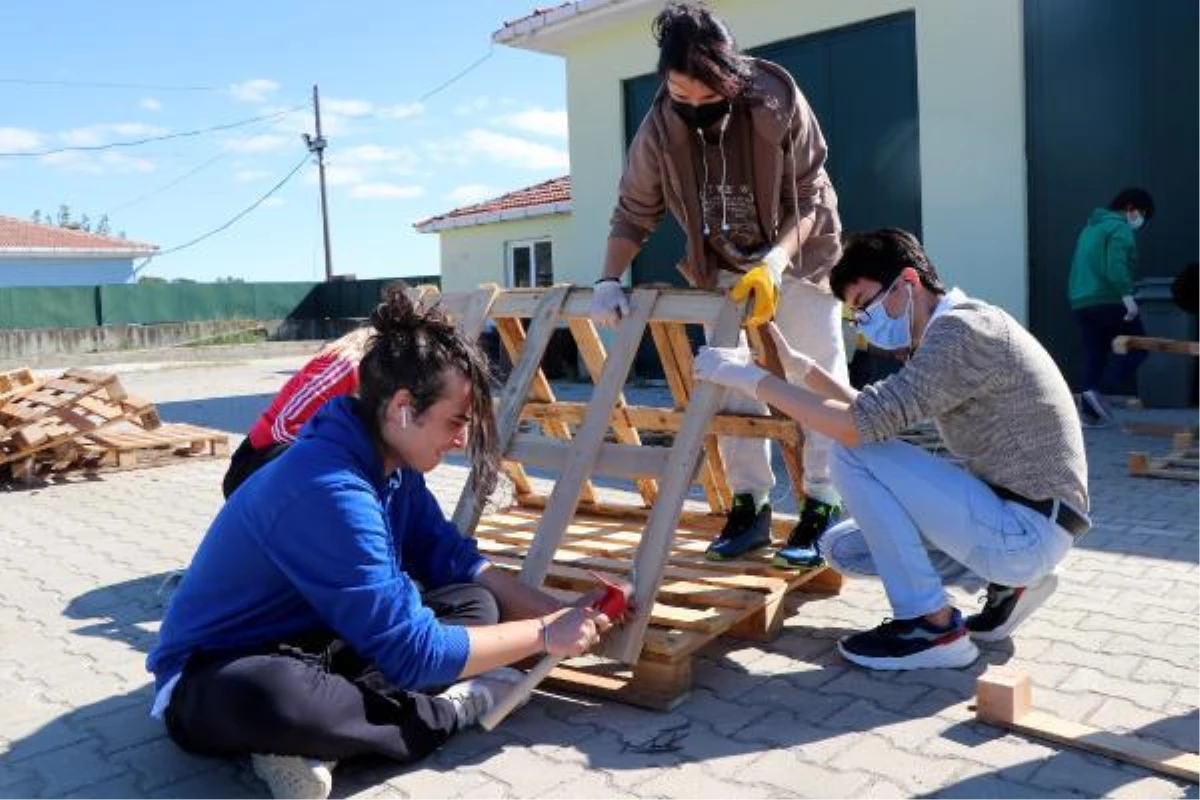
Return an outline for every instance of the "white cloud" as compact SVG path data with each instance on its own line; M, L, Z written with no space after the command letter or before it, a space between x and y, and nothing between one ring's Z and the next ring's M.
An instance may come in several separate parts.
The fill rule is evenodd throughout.
M367 172L359 167L330 164L326 166L326 183L330 186L340 186L355 185L365 183L367 179ZM310 170L305 176L304 181L309 184L316 184L319 180L319 176L316 170Z
M349 117L360 117L369 116L375 113L375 105L368 101L355 99L339 99L329 98L321 101L322 112L327 111L332 114L337 114Z
M285 205L286 200L277 196L271 196L264 200L261 204L262 207L277 207Z
M361 165L386 166L388 171L394 174L408 175L416 172L422 160L410 147L398 147L369 143L331 151L331 158L335 163L343 165Z
M147 97L140 99L138 104L141 109L155 112L160 111L162 107L160 101L152 97Z
M534 108L498 117L498 122L508 127L543 136L566 139L568 135L568 125L567 114L565 110L552 111L539 108Z
M11 127L0 127L0 152L26 152L39 149L42 145L42 135L35 130Z
M270 176L269 172L262 170L247 169L237 171L234 175L234 181L241 183L254 182L262 180Z
M263 134L229 141L226 148L230 151L240 153L265 153L276 152L286 148L294 146L298 148L303 146L300 140L276 134Z
M569 167L568 153L564 150L524 139L481 129L472 129L463 137L462 146L469 153L478 155L508 166L534 170L546 170L551 169L567 171Z
M156 162L145 158L130 156L114 152L107 152L96 154L72 151L48 154L39 158L42 163L65 171L86 173L97 175L109 173L152 173L157 167Z
M461 204L472 204L503 194L502 190L485 184L464 184L453 189L444 196L446 200Z
M362 199L406 199L418 197L424 193L421 186L404 185L388 183L364 183L353 187L350 191L350 197Z
M61 132L58 137L67 145L74 147L89 147L102 145L118 139L126 140L147 138L164 135L169 132L167 128L135 122L115 123L97 124Z
M254 103L267 102L270 95L277 91L280 87L278 83L272 80L261 78L256 78L229 86L229 92L236 99L243 102Z
M381 106L379 109L379 115L384 118L389 119L407 119L422 115L426 108L419 102L406 104L398 104L387 106Z

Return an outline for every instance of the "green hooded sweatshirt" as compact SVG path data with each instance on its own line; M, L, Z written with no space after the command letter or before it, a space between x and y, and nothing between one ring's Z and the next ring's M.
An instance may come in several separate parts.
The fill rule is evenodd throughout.
M1123 296L1134 294L1133 282L1137 268L1137 253L1133 230L1123 213L1103 208L1093 210L1077 241L1071 265L1068 290L1070 303L1073 309L1110 304L1121 305Z

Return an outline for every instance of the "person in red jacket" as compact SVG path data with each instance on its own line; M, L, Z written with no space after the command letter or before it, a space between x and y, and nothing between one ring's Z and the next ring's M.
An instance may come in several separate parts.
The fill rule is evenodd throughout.
M231 457L231 462L223 481L223 494L227 498L256 471L280 455L295 442L299 431L310 418L331 398L356 393L359 384L358 367L371 334L371 327L365 326L341 337L323 348L289 379L251 428L247 436Z

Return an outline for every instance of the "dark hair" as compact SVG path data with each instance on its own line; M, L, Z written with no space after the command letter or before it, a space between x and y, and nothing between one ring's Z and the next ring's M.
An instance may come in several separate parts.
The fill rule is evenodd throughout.
M748 84L751 74L750 61L739 53L734 37L724 22L704 6L696 3L672 2L659 13L652 23L652 31L659 48L658 75L665 80L668 71L679 72L699 81L729 100L738 96Z
M1171 289L1173 299L1179 308L1191 315L1197 315L1200 304L1200 263L1194 261L1187 264L1173 279Z
M885 228L869 232L850 234L846 238L841 259L833 268L830 275L830 287L835 296L842 300L848 287L860 279L872 280L883 286L891 284L906 267L914 267L924 288L936 294L945 294L945 287L919 240L909 232L893 228Z
M467 454L471 467L470 480L484 498L495 489L500 455L498 451L487 358L476 343L461 336L438 307L419 309L409 298L406 285L401 284L386 291L386 297L371 314L370 323L374 331L359 366L361 411L364 422L376 441L381 441L382 424L387 405L398 390L405 389L412 395L414 411L418 415L442 397L447 369L457 369L471 385L472 408L468 431Z
M1147 221L1154 215L1154 201L1150 194L1144 189L1134 187L1130 187L1121 190L1107 206L1109 210L1118 211L1124 211L1131 207L1142 212L1144 217Z

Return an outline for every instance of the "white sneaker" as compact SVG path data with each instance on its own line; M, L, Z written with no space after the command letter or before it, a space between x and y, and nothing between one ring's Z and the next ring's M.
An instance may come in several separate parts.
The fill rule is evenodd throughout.
M285 798L326 800L332 789L332 771L337 762L325 762L299 756L288 756L265 754L252 754L251 759L254 773L267 784L274 798Z
M526 675L520 671L507 667L501 667L456 683L437 695L450 701L455 707L459 730L478 723L479 719L516 688Z
M1099 393L1092 390L1086 390L1080 394L1081 403L1087 406L1104 425L1112 424L1115 418L1111 407L1103 396Z

